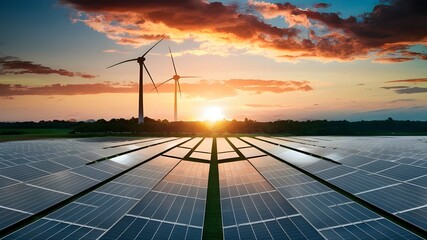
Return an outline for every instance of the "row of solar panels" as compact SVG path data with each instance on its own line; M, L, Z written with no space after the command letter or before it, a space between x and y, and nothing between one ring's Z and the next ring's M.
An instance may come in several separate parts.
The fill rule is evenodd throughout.
M347 198L297 170L269 156L237 138L229 138L229 140L247 160L219 163L219 169L223 231L225 239L270 239L313 239L326 237L331 239L370 238L399 238L416 239L417 236ZM186 155L199 143L201 139L193 139L171 150L159 157L105 184L97 189L9 236L10 239L23 238L45 238L49 236L73 239L83 238L122 239L142 238L147 239L200 239L202 234L209 164L196 162L180 161ZM113 159L115 164L136 164L138 155L127 154ZM273 148L272 153L282 152L277 150L277 146L250 138L243 139L263 149ZM300 155L292 153L293 161L308 161ZM217 137L218 146L227 146L228 142ZM235 152L225 147L217 152ZM207 153L212 154L205 143L204 149ZM176 145L175 141L171 143L161 145ZM313 167L311 163L304 166Z
M391 168L386 165L382 166L377 160L372 159L368 160L366 157L354 155L336 160L341 165L308 155L312 153L319 154L318 149L313 147L307 147L307 145L300 145L298 149L308 153L306 154L288 149L277 144L288 146L288 142L285 142L280 139L260 137L259 140L251 138L244 138L249 142L258 146L264 149L271 154L320 178L382 209L403 219L408 222L427 231L427 218L425 214L427 207L427 187L422 183L427 174L427 169L422 167L416 167L400 164ZM276 183L284 186L297 181L297 178L276 179ZM310 192L311 190L307 188L305 183L305 189L298 192L306 191ZM332 155L324 155L330 159ZM295 144L291 147L297 147ZM296 193L290 192L291 195Z
M37 238L44 239L49 237L65 239L116 239L121 238L125 239L142 237L147 238L151 236L165 238L165 234L170 235L173 239L185 237L200 238L202 230L206 195L207 180L209 164L182 161L175 157L166 157L172 155L173 149L162 155L106 183L85 195L25 227L7 236L6 239L28 238ZM108 160L110 162L125 164L136 164L144 161L145 157L140 155L148 149L155 155L184 142L189 139L180 139ZM183 145L188 146L188 142Z
M107 160L88 165L83 165L58 172L45 174L29 180L19 182L15 181L10 184L0 188L0 215L9 217L0 218L0 230L4 229L9 226L51 207L85 190L101 183L123 172L132 167L149 159L163 151L187 140L186 138L177 140L165 139L155 140L150 142L153 146ZM14 172L8 172L10 178L14 178ZM163 143L158 145L153 144Z
M100 159L126 151L137 144L153 140L156 138L151 138L135 140L129 140L129 138L120 138L120 142L118 138L95 138L93 139L73 139L59 140L61 139L49 140L21 141L15 142L6 142L0 144L0 169L24 164L28 164L37 168L39 166L38 162L44 162L47 160L52 160L59 161L59 163L66 162L71 158L76 158L82 161L91 161ZM120 143L120 147L116 146Z

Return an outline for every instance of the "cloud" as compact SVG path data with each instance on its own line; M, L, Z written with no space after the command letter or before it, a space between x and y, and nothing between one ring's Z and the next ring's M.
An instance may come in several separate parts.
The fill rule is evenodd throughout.
M383 62L394 62L412 60L418 58L423 60L427 59L425 54L418 53L406 50L411 46L417 44L426 45L427 25L423 23L427 21L427 12L423 10L427 7L426 1L420 0L391 0L375 6L372 12L365 13L360 16L351 16L347 18L341 18L339 13L327 12L320 12L308 9L301 9L296 6L289 3L280 4L282 3L273 4L261 1L252 1L251 5L262 14L265 18L271 18L282 16L287 23L291 25L301 25L307 28L311 36L311 40L315 45L315 55L319 56L336 58L346 60L366 57L371 53L378 55L386 55L377 60ZM314 31L315 27L320 28L326 33L322 35L320 31ZM394 46L399 46L399 49L392 50ZM392 54L392 56L387 57L385 56ZM388 52L383 50L388 48Z
M202 80L198 82L188 83L181 81L181 88L183 93L189 97L198 97L208 99L217 99L236 96L238 95L238 91L261 94L264 93L283 93L295 91L309 91L313 90L308 81L288 81L270 80L248 79L232 79L221 81L210 81ZM108 93L138 93L138 84L131 82L124 83L110 82L101 82L103 83L81 84L56 84L41 86L27 86L19 84L0 84L0 97L30 95L44 95L48 96L55 95L82 95ZM164 84L159 89L159 93L174 93L174 84ZM152 84L144 84L144 93L154 93Z
M96 31L103 33L109 38L123 45L141 46L161 37L165 37L177 42L189 39L201 44L203 48L197 51L187 51L186 54L214 54L223 56L237 51L265 56L281 60L295 61L299 59L314 59L324 61L338 60L345 61L356 59L366 59L372 57L378 62L386 63L407 61L416 59L427 60L427 55L407 50L413 45L427 45L427 23L426 0L397 0L383 1L370 12L361 15L342 18L339 13L319 11L316 9L328 7L326 3L315 4L314 9L302 9L290 3L273 3L251 0L247 3L239 3L227 4L202 0L166 0L124 1L106 0L102 1L62 0L62 3L76 10L72 18L72 22L82 22ZM278 27L268 23L264 19L282 17L290 27Z
M409 88L399 89L395 90L396 93L401 94L406 94L423 93L427 93L427 88L417 87L413 87Z
M107 50L103 50L102 52L106 53L110 53L125 54L131 54L128 52L120 51L113 49L105 49Z
M0 96L4 97L11 96L36 95L44 95L48 96L53 95L85 95L90 94L113 93L133 93L138 91L138 87L136 83L127 83L118 85L114 83L104 82L105 83L81 84L56 84L41 86L34 86L34 87L17 84L0 84Z
M284 107L283 105L275 104L245 104L246 107L257 108L269 108L276 107L280 108Z
M408 102L414 102L417 100L415 99L398 99L390 101L387 103L393 103Z
M386 90L395 89L401 89L410 88L407 86L389 86L391 87L386 86L384 87L380 87L383 89L388 89Z
M427 78L419 78L417 79L410 79L396 80L388 81L385 83L427 83Z
M287 81L271 80L249 79L229 79L231 80L215 81L210 81L202 80L197 83L186 83L181 81L181 91L191 97L201 97L207 99L218 99L220 98L238 96L238 91L256 94L271 93L283 93L297 91L312 91L313 89L309 81ZM164 84L159 88L159 92L167 92L171 93L174 92L174 84Z
M331 4L325 3L316 3L318 4L314 4L313 7L316 8L328 8L332 5Z
M95 78L96 76L84 73L77 72L73 72L63 69L54 69L40 64L36 64L30 61L23 61L18 58L10 56L6 56L4 57L0 57L0 75L13 74L17 75L18 74L57 74L62 76L73 77L79 77L89 79Z

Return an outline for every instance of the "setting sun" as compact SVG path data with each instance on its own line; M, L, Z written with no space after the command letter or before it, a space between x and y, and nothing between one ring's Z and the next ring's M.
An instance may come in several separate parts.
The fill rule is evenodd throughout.
M216 106L212 106L204 109L203 118L201 119L214 122L217 121L224 119L224 115L222 111L222 108Z

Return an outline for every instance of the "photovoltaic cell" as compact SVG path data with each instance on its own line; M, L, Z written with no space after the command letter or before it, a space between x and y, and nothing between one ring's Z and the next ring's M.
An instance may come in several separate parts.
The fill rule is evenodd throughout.
M104 229L108 229L124 215L128 210L134 206L137 200L100 193L93 192L87 195L87 198L91 198L89 202L86 199L78 200L74 203L70 204L51 214L46 217L48 219L54 219L60 221L70 222L82 225Z
M196 149L196 151L208 153L211 153L212 148L213 138L204 138L202 142Z
M381 175L402 181L406 181L415 178L422 176L427 174L427 168L423 168L409 165L402 164L385 170L380 172Z
M185 143L180 145L180 147L183 147L191 149L195 147L202 139L201 137L196 137Z
M217 143L217 148L218 153L227 152L229 152L234 151L234 150L225 138L218 138L216 139Z
M15 184L19 183L20 182L11 179L0 176L0 188L1 188Z
M68 170L69 168L63 165L53 162L55 161L48 160L44 160L46 161L39 161L34 163L28 164L31 166L46 172L53 173L59 172L61 171Z
M406 211L402 213L396 215L406 220L423 229L427 229L427 206L420 208L409 211Z
M103 181L113 176L113 174L110 174L106 172L93 168L88 165L86 165L81 167L73 169L70 171L72 172L85 177L90 178L94 180Z
M95 239L99 237L103 232L103 231L87 227L78 226L66 223L41 219L42 220L30 224L27 228L21 229L5 237L4 239L67 239L71 240L76 239Z
M1 175L20 181L27 181L48 175L49 173L37 169L26 165L19 165L17 166L0 169L0 175Z
M0 205L5 207L19 210L31 213L36 213L45 209L69 197L69 195L63 194L56 192L34 187L29 186L21 183L22 184L18 184L6 187L0 189Z
M163 155L170 156L180 158L182 158L187 155L190 150L191 149L186 148L176 147L172 149Z
M344 226L321 231L323 236L328 239L422 239L416 235L415 235L400 227L396 227L394 224L384 219L359 223L352 225Z
M394 166L398 165L398 164L393 162L381 160L377 160L375 161L374 161L359 167L359 168L373 173L381 171Z
M394 213L405 210L426 205L427 199L427 189L416 186L404 183L397 185L379 189L374 191L358 194L358 196L367 201L389 212Z
M239 158L239 156L236 152L232 151L234 152L228 152L218 153L218 161L231 159L238 158Z
M10 226L11 225L21 220L30 216L30 214L24 213L3 208L0 207L0 216L1 214L0 223L0 230Z
M211 159L211 153L208 153L195 151L190 155L190 158L198 159L207 160L205 161L210 161Z
M238 138L234 137L231 137L227 139L230 140L231 143L237 148L251 147L250 146L250 145L244 142Z
M265 154L259 150L255 148L251 148L253 147L249 148L243 148L238 150L247 158L262 156L266 155Z
M84 177L71 172L65 171L56 173L45 176L27 183L33 185L53 190L74 195L100 182L90 178Z

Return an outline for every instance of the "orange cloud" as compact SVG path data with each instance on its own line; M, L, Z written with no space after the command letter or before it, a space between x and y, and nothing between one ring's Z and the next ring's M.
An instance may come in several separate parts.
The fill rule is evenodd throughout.
M97 76L84 73L76 72L72 72L67 70L61 69L54 69L40 64L36 64L30 61L23 61L15 57L9 56L0 57L0 75L13 74L57 74L62 76L73 77L79 77L83 78L90 79L97 77Z
M201 0L166 0L122 1L106 0L102 1L62 0L63 3L77 10L76 16L71 19L75 22L82 22L120 44L139 46L163 37L179 42L185 39L191 39L203 45L203 51L187 51L185 53L225 55L235 49L279 59L285 59L293 61L300 59L339 60L365 59L371 56L381 56L377 61L394 62L416 59L427 60L425 56L413 56L409 59L408 53L402 52L416 44L427 45L426 35L427 31L427 16L425 12L425 3L421 0L391 0L386 4L378 4L372 11L361 16L359 21L356 17L341 18L337 12L318 12L317 8L329 7L324 3L315 4L314 10L300 8L290 3L274 3L250 0L248 5L226 4ZM261 14L263 18L282 17L291 27L277 27L267 23L255 14L240 11L249 8L252 12ZM397 44L403 46L399 51L380 52L387 46ZM296 25L306 27L305 31L300 30ZM392 53L398 56L387 56Z
M417 79L412 79L396 80L388 81L385 83L427 83L427 78L419 78Z
M233 80L215 81L208 81L204 80L194 83L181 82L182 93L190 97L198 97L208 99L217 99L236 96L238 95L238 91L256 93L260 94L268 92L273 93L282 93L294 91L309 91L313 90L308 81L288 81L268 80L246 79L231 79ZM83 84L56 84L41 86L26 86L18 84L0 84L0 97L28 95L82 95L108 93L138 93L138 83L133 83L101 82L103 83ZM174 84L164 84L159 89L159 93L174 93ZM144 84L144 93L154 93L152 84Z

